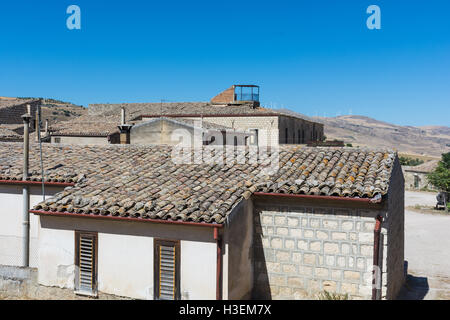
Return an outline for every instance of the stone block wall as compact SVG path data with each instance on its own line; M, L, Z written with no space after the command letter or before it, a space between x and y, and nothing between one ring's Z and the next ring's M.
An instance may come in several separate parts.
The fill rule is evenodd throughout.
M255 213L254 263L255 269L254 297L258 299L314 299L318 293L324 290L335 293L349 294L351 299L370 299L372 288L373 249L375 218L379 212L375 210L325 208L308 206L302 207L285 206L281 205L269 207L265 204L257 203Z

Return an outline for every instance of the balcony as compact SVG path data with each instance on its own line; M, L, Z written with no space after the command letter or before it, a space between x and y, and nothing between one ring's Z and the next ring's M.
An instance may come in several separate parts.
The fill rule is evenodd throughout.
M259 102L259 86L253 85L234 85L234 101L252 101Z

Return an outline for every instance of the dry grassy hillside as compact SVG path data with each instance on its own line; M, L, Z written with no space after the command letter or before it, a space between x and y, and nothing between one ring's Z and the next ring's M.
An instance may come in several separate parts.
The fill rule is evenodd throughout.
M426 126L422 127L402 126L392 124L380 121L364 116L349 116L329 117L315 117L312 118L325 124L325 134L328 139L342 139L346 143L350 143L354 146L384 147L393 148L405 154L416 155L425 155L439 157L442 153L450 151L450 128L445 126Z

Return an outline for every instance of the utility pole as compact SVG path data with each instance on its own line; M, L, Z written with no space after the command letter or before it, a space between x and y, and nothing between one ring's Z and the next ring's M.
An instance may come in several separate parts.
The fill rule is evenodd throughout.
M29 267L29 239L30 235L29 202L29 187L24 184L23 189L23 216L22 226L23 224L22 233L22 267ZM23 154L23 175L22 180L27 181L29 176L28 172L29 164L29 129L31 114L30 106L28 104L28 113L23 115L22 115L24 127L24 131L23 135L24 139Z

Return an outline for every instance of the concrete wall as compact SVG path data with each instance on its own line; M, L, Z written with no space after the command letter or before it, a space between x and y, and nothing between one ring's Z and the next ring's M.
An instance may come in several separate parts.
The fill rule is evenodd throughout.
M180 255L181 269L180 282L182 299L216 299L216 244L213 238L213 229L204 227L181 226L167 225L143 222L126 222L77 218L46 217L42 216L39 243L40 248L38 264L39 272L38 280L41 285L74 289L74 230L98 232L98 287L100 292L139 299L153 299L153 239L181 240L180 245Z
M54 138L57 138L61 140L57 143L66 144L77 144L77 145L81 144L92 145L104 145L109 144L108 138L106 137L100 137L80 136L52 136L51 139L51 143L56 143Z
M259 145L277 145L279 140L278 133L278 117L274 116L266 117L254 117L250 116L246 117L208 117L210 116L204 118L204 120L209 122L228 127L234 129L242 131L248 131L251 129L259 129L258 139ZM188 119L200 120L200 117L192 117Z
M226 293L222 298L232 300L251 299L253 284L253 201L250 199L242 201L233 211L229 217L224 239L226 246L224 258L224 273L226 276L223 281L223 285Z
M387 252L387 257L383 261L383 283L382 296L387 299L394 299L398 294L405 280L404 259L404 180L400 164L397 157L391 174L389 191L388 196L388 212L384 224L387 230L384 252Z
M258 197L255 201L255 284L254 297L260 299L314 299L318 293L324 290L335 293L348 294L351 299L370 299L372 287L373 235L376 214L384 214L386 209L368 209L362 206L351 207L337 203L317 202L302 200L283 200Z
M162 120L160 121L149 121L142 123L136 125L132 127L130 135L130 144L158 144L177 145L179 142L179 140L175 140L171 135L177 130L185 130L186 133L185 136L183 134L183 142L188 143L192 146L194 146L194 136L194 129L186 125L179 124L169 121ZM203 136L199 132L200 138Z
M20 266L22 259L22 217L23 205L22 186L18 185L12 185L0 184L0 265ZM32 214L30 214L30 266L36 267L38 255L37 241L39 233L39 220ZM42 201L42 191L40 186L29 187L30 199L30 208ZM47 198L64 189L60 187L45 187Z

